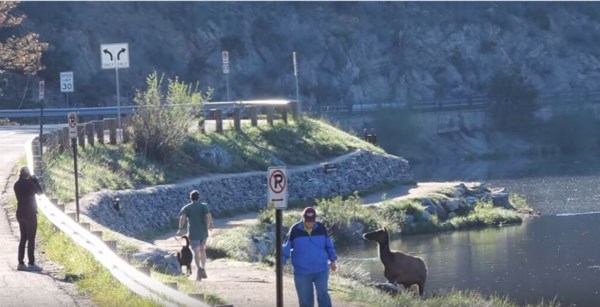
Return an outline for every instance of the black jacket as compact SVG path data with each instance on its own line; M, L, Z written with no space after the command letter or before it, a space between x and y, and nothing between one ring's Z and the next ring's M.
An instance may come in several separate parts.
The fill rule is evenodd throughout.
M36 201L35 194L41 194L43 193L41 185L36 177L30 177L29 179L21 178L14 184L14 190L17 200L17 211L16 213L17 219L23 218L27 218L36 217L37 211L37 205Z

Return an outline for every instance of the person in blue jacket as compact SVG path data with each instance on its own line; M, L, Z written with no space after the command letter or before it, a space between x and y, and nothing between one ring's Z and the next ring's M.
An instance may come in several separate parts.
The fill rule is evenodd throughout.
M317 294L318 307L328 307L332 306L331 300L328 291L329 270L335 273L337 256L335 249L324 225L316 221L317 214L313 207L306 207L303 211L302 216L302 220L292 226L289 231L283 246L282 261L284 266L291 255L293 269L295 286L297 293L300 307L310 307L314 306L314 297L313 284Z

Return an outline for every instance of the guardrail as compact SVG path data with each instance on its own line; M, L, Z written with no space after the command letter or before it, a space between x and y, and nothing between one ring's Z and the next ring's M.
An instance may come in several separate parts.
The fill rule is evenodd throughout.
M382 109L409 109L423 112L454 109L484 109L491 100L487 96L474 97L439 99L425 99L409 101L401 101L381 103L362 103L346 105L326 105L304 106L304 111L315 114L357 112L369 112ZM540 93L537 98L538 103L542 105L555 104L575 104L583 102L590 103L600 103L600 91L587 91L583 92L545 93ZM76 112L78 116L114 116L118 114L116 105L106 107L66 108L54 108L44 109L44 117L66 117L69 112ZM205 114L211 108L232 108L238 106L251 105L258 106L267 102L271 103L275 100L248 100L242 101L209 102L204 105ZM0 118L32 118L40 116L40 109L11 109L7 110L0 110ZM121 115L131 115L139 106L130 105L121 107ZM196 106L192 103L185 106Z
M78 116L90 116L113 115L117 115L117 107L91 107L89 108L44 108L44 117L62 117L66 119L68 113L73 112L77 113ZM25 118L40 117L40 109L9 109L7 110L0 110L0 118ZM121 114L124 115L132 114L136 107L137 106L121 106Z
M38 208L48 219L52 224L66 234L77 244L92 254L94 258L118 280L133 292L141 296L151 299L164 306L195 306L208 307L208 305L183 293L169 287L141 272L131 266L112 251L100 238L93 234L56 207L48 198L45 194L37 196ZM25 149L29 168L33 173L36 171L32 146L33 139L28 141Z

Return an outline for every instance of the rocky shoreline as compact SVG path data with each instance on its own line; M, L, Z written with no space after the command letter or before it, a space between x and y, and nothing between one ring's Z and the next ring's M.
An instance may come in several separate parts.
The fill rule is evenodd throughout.
M417 200L423 208L421 215L417 216L407 214L404 223L409 227L430 219L434 216L441 220L449 219L463 210L471 208L478 202L489 202L495 207L516 211L515 205L511 203L508 192L501 188L491 188L485 184L470 184L461 183L449 185L440 184L441 188L425 195L405 196L409 199ZM151 266L156 270L170 274L179 274L179 268L177 262L170 249L164 246L158 246L120 234L121 239L138 248L131 256L136 262ZM263 235L248 237L247 244L251 262L261 261L272 254L275 232L272 226L264 228ZM351 227L335 230L338 234L343 235L345 231L350 235L366 231L365 226L359 222L353 222ZM374 204L368 204L364 206L385 206L387 202L393 202L393 199ZM529 215L533 212L519 210L522 214ZM227 219L235 220L235 216Z

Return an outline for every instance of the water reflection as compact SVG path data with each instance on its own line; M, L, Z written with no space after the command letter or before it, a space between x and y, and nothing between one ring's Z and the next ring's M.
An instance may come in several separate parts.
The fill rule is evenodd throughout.
M551 300L556 297L560 303L589 306L600 300L598 281L600 277L600 247L599 243L600 231L600 214L575 216L550 216L532 219L519 226L457 232L434 235L421 235L396 238L392 243L392 248L408 252L424 258L429 268L428 281L426 287L426 296L454 289L460 290L474 289L486 294L506 295L522 304ZM369 241L362 250L351 249L341 252L341 257L363 258L363 268L368 270L373 280L384 282L382 265L377 257L377 246Z

